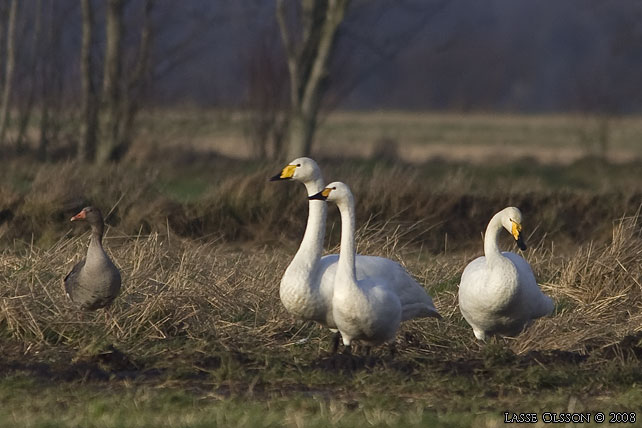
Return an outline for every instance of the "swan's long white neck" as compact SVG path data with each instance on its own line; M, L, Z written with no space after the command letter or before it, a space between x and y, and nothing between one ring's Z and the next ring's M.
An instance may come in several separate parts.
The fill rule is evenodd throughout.
M300 246L292 262L293 263L306 262L312 264L318 261L322 254L325 231L327 208L325 201L315 200L310 200L309 202L307 226ZM304 182L306 189L308 195L313 195L323 190L324 186L323 179L320 177L314 180Z
M337 271L337 276L341 275L342 279L348 279L348 281L342 281L342 285L352 286L356 287L355 258L356 251L355 246L355 225L354 198L349 192L347 198L343 200L337 201L337 205L340 211L341 219L341 238L340 253Z
M484 239L484 252L488 264L492 264L497 261L502 260L504 256L500 252L498 244L499 235L503 227L501 218L503 213L501 212L494 215L487 226Z

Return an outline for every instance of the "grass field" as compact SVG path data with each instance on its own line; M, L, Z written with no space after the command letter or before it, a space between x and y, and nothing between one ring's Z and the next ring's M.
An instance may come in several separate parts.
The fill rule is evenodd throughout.
M372 111L374 112L337 112L321 118L313 151L314 157L360 157L373 155L380 144L387 142L394 145L399 159L412 163L422 163L435 158L458 162L475 163L495 163L530 158L547 163L568 164L588 156L604 156L612 162L623 163L633 158L642 159L642 120L639 116L603 117L576 114L536 115L456 114L450 113ZM199 153L218 153L227 157L244 158L252 156L252 147L248 138L250 116L242 113L225 111L196 111L187 109L180 111L159 111L142 118L142 139L150 141L140 146L144 156L160 148L189 148Z
M331 333L313 324L294 320L281 306L278 295L279 280L299 244L307 216L305 192L300 184L267 182L283 163L242 159L240 151L230 158L203 152L225 153L225 141L243 141L233 115L212 125L207 115L169 119L153 129L162 137L154 141L147 130L131 158L121 165L93 168L66 162L39 164L20 158L2 161L0 171L0 426L17 427L396 426L503 427L504 413L536 412L541 427L543 412L588 412L593 426L609 426L609 412L642 413L642 222L639 212L642 196L642 167L637 154L638 119L617 119L610 147L613 163L582 155L550 163L546 157L495 157L492 161L452 157L404 162L410 146L446 144L454 152L496 145L505 149L512 140L527 152L538 153L542 129L549 148L593 155L581 142L569 117L543 117L371 114L347 113L327 120L315 151L327 181L340 179L350 184L358 201L359 253L385 256L402 262L430 293L444 320L424 319L405 323L398 334L394 356L383 346L370 355L329 355ZM521 207L529 250L525 253L543 290L557 301L555 315L538 321L519 337L478 343L457 308L457 285L464 266L482 251L481 234L493 213L509 204ZM87 249L88 232L67 220L87 203L97 204L107 215L106 247L123 275L123 292L108 312L80 313L66 300L60 280ZM397 158L368 158L380 138L396 140ZM339 225L335 207L330 207L327 252L338 252ZM338 144L360 139L364 144L355 158L337 156ZM606 413L606 424L594 423L595 412ZM516 251L507 233L502 246ZM153 140L160 154L148 152Z

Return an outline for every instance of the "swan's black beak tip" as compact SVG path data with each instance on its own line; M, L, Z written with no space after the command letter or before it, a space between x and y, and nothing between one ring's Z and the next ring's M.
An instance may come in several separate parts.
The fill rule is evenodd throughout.
M281 175L283 174L279 173L270 178L269 181L280 181L289 179L289 177L287 178L282 178Z
M319 200L324 201L328 198L327 197L323 195L323 192L319 192L319 193L309 196L308 197L309 200Z
M520 235L516 241L516 243L519 249L523 251L524 251L528 248L527 247L521 235Z

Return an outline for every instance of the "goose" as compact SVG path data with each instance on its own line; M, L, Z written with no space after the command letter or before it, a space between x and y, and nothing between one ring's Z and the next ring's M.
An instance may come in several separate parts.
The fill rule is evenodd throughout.
M335 276L340 255L334 254L322 256L327 212L326 202L318 200L309 200L307 226L299 248L281 279L279 292L281 301L288 312L297 318L305 320L311 320L336 331L336 324L333 317L332 304ZM401 321L424 317L440 317L429 295L408 273L401 265L391 260L379 257L356 255L355 262L356 276L358 280L367 277L382 278L401 301ZM320 169L314 160L306 157L302 157L294 160L284 167L281 172L272 177L270 181L298 181L304 185L308 195L313 195L323 190L325 186ZM335 335L334 352L340 338Z
M320 200L334 202L339 209L341 217L341 236L340 253L336 271L332 301L332 311L334 320L343 340L345 346L350 347L353 340L358 340L370 345L377 345L394 340L402 318L402 305L399 297L385 279L380 277L368 277L357 279L355 265L355 227L354 198L348 186L341 182L333 182L319 193L309 196L309 200Z
M495 214L488 224L484 239L484 256L478 257L467 265L461 277L458 294L460 310L464 318L472 328L475 336L478 340L485 340L489 335L516 336L535 319L552 313L554 306L552 299L541 292L529 265L520 255L510 252L499 252L498 240L502 227L512 234L520 250L527 249L522 236L522 214L517 207L508 207Z
M104 251L102 244L104 225L102 214L97 208L89 206L82 209L79 213L72 217L71 221L85 220L91 227L91 238L86 257L76 264L64 279L64 285L67 296L83 310L94 310L109 306L117 296L121 287L121 277L119 271Z

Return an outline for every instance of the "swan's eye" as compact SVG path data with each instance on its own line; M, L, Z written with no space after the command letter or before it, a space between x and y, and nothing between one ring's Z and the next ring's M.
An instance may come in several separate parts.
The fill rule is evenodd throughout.
M336 187L331 188L334 190L336 190Z
M296 167L301 167L301 164L297 164Z

